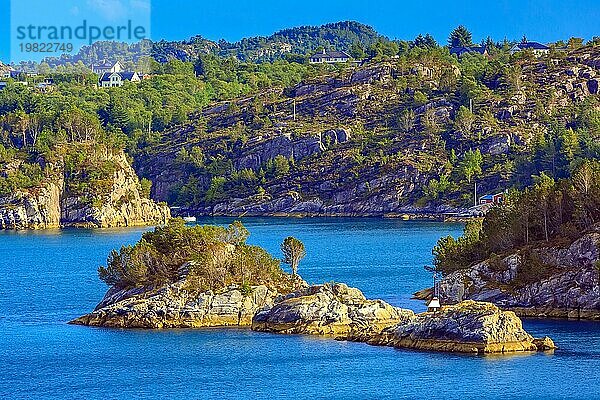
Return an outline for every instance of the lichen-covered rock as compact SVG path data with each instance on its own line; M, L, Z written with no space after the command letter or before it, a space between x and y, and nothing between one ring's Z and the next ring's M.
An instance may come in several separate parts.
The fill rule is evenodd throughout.
M154 329L169 328L191 328L229 326L250 326L253 317L258 310L266 306L272 306L279 293L262 285L252 287L249 293L243 292L239 286L231 286L219 291L196 292L188 290L184 279L173 284L157 288L140 288L125 290L111 289L103 300L93 312L71 321L72 324L125 328L150 328Z
M374 344L424 350L476 353L501 353L546 350L556 348L550 338L536 340L523 329L521 321L513 312L502 311L493 304L470 301L466 301L457 305L444 307L439 311L435 313L430 312L417 315L406 323L402 323L390 328L386 329L367 342Z
M380 300L367 300L359 289L351 288L344 284L326 284L318 286L312 286L304 290L291 294L271 307L257 313L252 320L252 329L256 331L272 332L290 334L307 334L332 336L338 339L346 339L359 340L367 338L383 329L411 319L414 315L413 311L396 308Z

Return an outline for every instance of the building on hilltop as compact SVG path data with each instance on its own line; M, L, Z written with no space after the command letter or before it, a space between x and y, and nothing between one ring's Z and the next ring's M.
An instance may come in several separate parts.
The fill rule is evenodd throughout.
M524 37L521 42L512 46L510 50L511 54L514 54L521 51L526 50L531 50L535 56L540 56L549 53L550 47L543 44L537 42L529 41Z
M24 73L26 72L14 70L10 70L5 72L4 72L1 77L1 78L6 79L12 79L19 80L28 74Z
M123 68L122 64L118 61L114 63L110 62L106 60L102 60L99 64L91 64L90 68L92 72L100 76L106 73L122 72L124 68Z
M309 62L312 64L321 64L325 63L329 64L340 63L344 63L350 60L352 58L347 53L339 51L328 51L324 50L320 53L317 53L311 56Z
M124 82L128 81L133 82L137 82L141 81L141 79L137 72L106 72L100 77L99 84L100 87L119 87L123 86Z

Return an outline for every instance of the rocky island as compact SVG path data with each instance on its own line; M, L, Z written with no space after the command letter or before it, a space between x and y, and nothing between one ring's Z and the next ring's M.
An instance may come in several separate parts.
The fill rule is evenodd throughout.
M438 295L445 303L458 303L465 300L492 302L504 310L511 310L521 316L545 318L600 319L600 224L595 221L600 221L600 163L596 161L585 161L574 170L573 177L556 181L543 173L532 188L521 192L515 191L507 195L504 203L494 207L483 220L468 222L463 236L457 239L449 237L442 238L434 249L434 267L444 275L438 286ZM420 298L431 297L431 289L416 294Z
M444 277L439 284L439 293L443 302L456 303L467 299L491 302L506 310L511 310L523 317L548 318L589 319L600 320L600 292L598 263L599 259L600 226L594 225L578 239L568 245L553 244L530 249L522 249L510 254L485 260L470 267L453 272ZM543 274L522 282L524 264L533 259L530 266L535 265L543 269Z
M336 339L364 342L371 344L426 350L477 353L501 353L546 350L556 347L549 338L535 339L524 330L520 320L514 313L503 311L491 304L469 301L434 312L416 314L412 311L395 307L381 300L367 300L360 290L338 283L310 286L295 274L287 274L281 269L279 261L260 248L246 244L247 230L237 222L228 227L202 226L189 227L175 219L168 225L144 234L139 243L111 253L106 267L99 268L100 279L112 286L93 312L73 320L72 324L126 328L187 328L241 326L262 332L321 335Z

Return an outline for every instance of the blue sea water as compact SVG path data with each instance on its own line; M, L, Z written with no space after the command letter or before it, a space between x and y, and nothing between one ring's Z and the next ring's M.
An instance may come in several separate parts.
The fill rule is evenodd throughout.
M153 398L184 399L399 399L443 398L448 399L600 399L600 387L595 373L600 369L600 323L556 321L523 321L533 335L551 335L561 348L551 355L477 356L408 351L304 336L283 336L238 329L177 330L159 331L105 329L66 325L66 321L92 310L107 288L96 278L96 270L111 249L137 241L145 229L120 230L72 230L37 232L0 232L0 398L109 399ZM422 310L423 304L410 300L411 293L430 284L430 277L421 266L431 262L431 248L439 237L450 234L458 235L463 227L457 224L370 219L247 219L243 221L251 232L250 242L263 246L274 254L279 254L279 243L290 234L305 241L308 255L300 266L300 273L310 282L341 281L360 288L369 298L381 298L395 305ZM207 219L200 222L227 223L228 219Z

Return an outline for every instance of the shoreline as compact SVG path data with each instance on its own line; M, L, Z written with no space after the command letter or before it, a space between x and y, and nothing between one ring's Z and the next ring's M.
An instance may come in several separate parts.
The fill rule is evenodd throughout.
M189 212L180 210L172 211L174 217L181 217L189 215L199 218L243 218L247 217L258 218L279 218L302 219L321 218L344 219L358 218L371 219L382 219L414 221L451 222L465 222L480 217L452 216L447 214L431 212L431 213L422 212L416 213L376 213L362 214L346 213L287 213L283 212L271 213L209 213L191 210Z
M328 218L341 220L346 219L396 220L406 221L425 222L458 223L464 223L477 217L459 217L446 218L442 215L436 214L397 214L359 215L342 215L338 214L328 215L324 214L276 213L269 213L267 214L246 214L242 215L228 214L194 214L198 218L255 218L278 219L309 219ZM72 224L56 226L42 227L10 228L1 228L0 232L30 232L76 230L87 231L85 230L97 231L129 229L150 227L154 227L161 224L151 223L153 224L134 224L119 226L104 227L94 226L91 224ZM187 213L179 213L173 218L182 218Z

